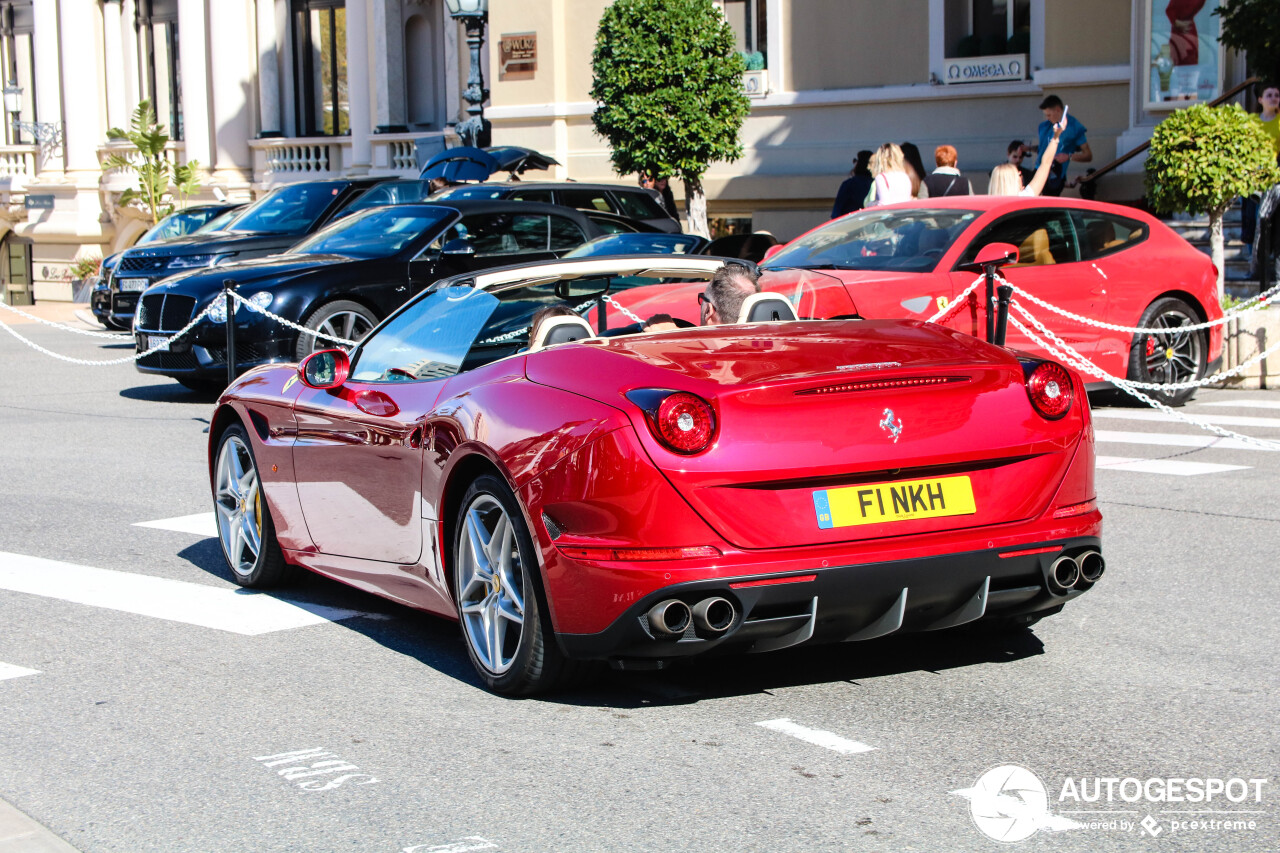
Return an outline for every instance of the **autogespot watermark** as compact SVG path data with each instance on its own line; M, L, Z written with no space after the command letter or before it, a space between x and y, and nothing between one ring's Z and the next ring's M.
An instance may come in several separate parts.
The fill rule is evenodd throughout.
M950 792L967 799L974 825L992 840L1011 843L1026 840L1040 831L1055 832L1074 830L1135 833L1154 838L1199 833L1221 834L1254 831L1269 813L1261 807L1270 779L1246 777L1069 777L1063 780L1053 801L1044 782L1033 771L1013 764L994 767L981 775L973 787Z

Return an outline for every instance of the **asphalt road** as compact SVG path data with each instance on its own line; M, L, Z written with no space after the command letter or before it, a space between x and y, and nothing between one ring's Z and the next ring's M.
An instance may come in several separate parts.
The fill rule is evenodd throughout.
M195 624L235 593L214 538L137 525L210 511L204 432L212 401L125 367L82 367L55 362L0 333L0 578L0 695L0 797L81 851L655 851L996 850L970 814L978 779L997 765L1020 765L1043 782L1047 806L1036 807L1034 783L1018 799L1047 822L1116 824L1040 830L1018 846L1030 850L1280 850L1280 681L1276 667L1280 452L1175 444L1203 434L1186 425L1148 420L1140 408L1099 409L1099 485L1108 573L1093 591L1031 630L1000 637L940 634L715 661L656 674L602 673L574 693L514 702L479 689L454 626L311 575L278 595L294 602L357 611L349 618L249 634ZM1125 801L1135 785L1115 782L1112 800L1082 803L1060 795L1098 779L1151 779L1223 780L1225 790L1208 803ZM1280 393L1206 390L1184 412L1199 417L1250 418L1244 433L1280 440ZM184 582L155 587L196 595L185 603L158 593L151 616L102 605L120 575ZM58 352L103 360L132 349L24 325L19 331ZM1232 779L1265 779L1241 803L1227 799ZM39 591L13 591L13 577L40 579ZM1189 822L1216 820L1232 825L1202 830Z

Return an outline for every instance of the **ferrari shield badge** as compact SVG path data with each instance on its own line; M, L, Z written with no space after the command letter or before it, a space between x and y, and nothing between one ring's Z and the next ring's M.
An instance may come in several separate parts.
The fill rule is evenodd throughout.
M879 425L892 439L896 444L903 430L903 424L900 418L897 417L891 408L886 408L883 413L883 417Z

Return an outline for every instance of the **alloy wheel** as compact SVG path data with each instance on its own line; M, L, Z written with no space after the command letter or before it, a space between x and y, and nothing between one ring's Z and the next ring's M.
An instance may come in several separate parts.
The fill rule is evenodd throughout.
M368 318L354 311L338 311L327 316L315 329L318 334L358 342L368 335L374 325ZM338 346L335 342L312 335L308 335L312 351Z
M223 444L216 463L215 500L219 536L223 550L233 571L242 576L250 575L258 561L262 546L262 505L260 481L249 449L239 436L231 435Z
M467 639L480 663L491 673L500 674L510 669L516 657L524 627L525 605L525 580L515 528L503 505L491 495L481 494L473 500L464 513L464 543L459 549L458 584L460 611Z
M1186 330L1195 323L1195 319L1178 309L1169 309L1160 314L1150 326L1161 330L1146 337L1143 355L1146 369L1151 381L1161 383L1173 383L1189 381L1197 378L1202 358L1202 337L1198 332Z

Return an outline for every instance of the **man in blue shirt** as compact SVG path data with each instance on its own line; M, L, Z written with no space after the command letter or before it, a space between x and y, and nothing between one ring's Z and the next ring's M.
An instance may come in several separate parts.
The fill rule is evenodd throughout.
M1066 169L1069 161L1088 162L1092 161L1092 153L1086 137L1087 129L1074 115L1068 113L1066 126L1059 140L1059 146L1050 175L1041 195L1060 196L1066 183ZM1054 94L1043 99L1039 106L1046 120L1039 124L1037 153L1043 151L1052 135L1054 125L1061 121L1065 110L1062 100ZM1040 156L1037 156L1036 165L1040 164Z

